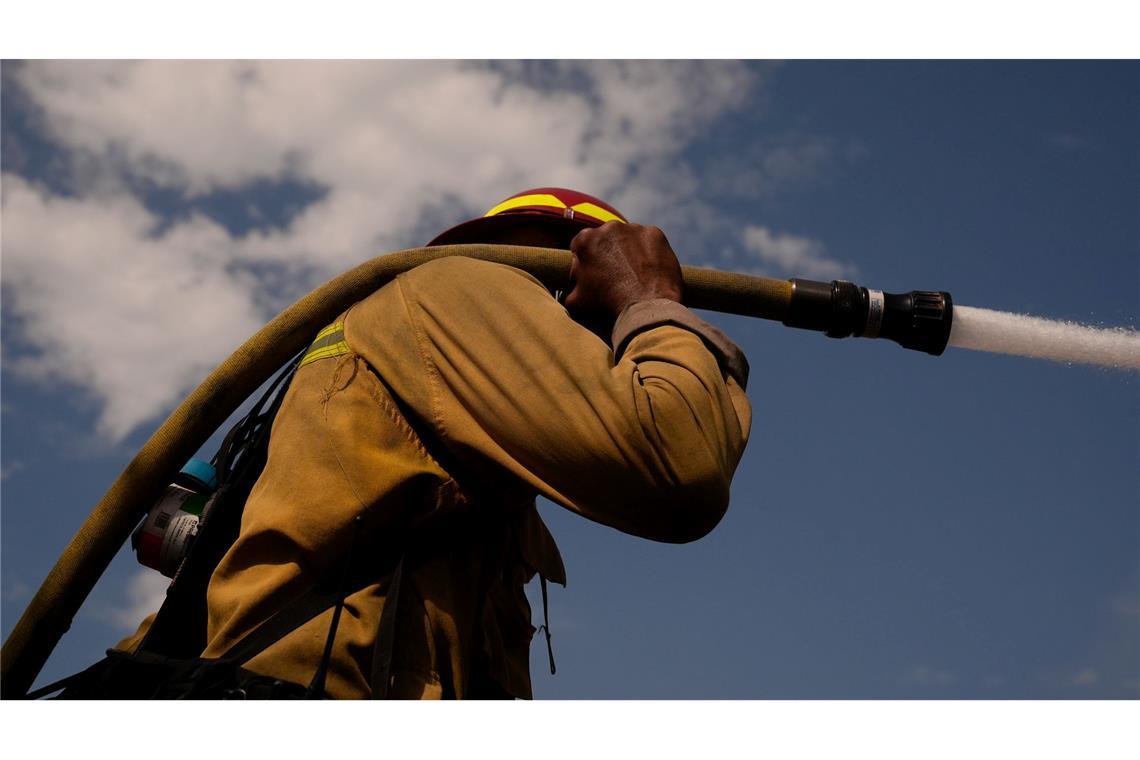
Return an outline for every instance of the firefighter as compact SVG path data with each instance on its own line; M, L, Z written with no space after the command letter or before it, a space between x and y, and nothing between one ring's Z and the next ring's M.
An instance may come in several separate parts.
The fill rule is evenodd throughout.
M511 196L484 215L439 234L429 245L482 242L571 249L573 288L556 294L519 269L462 257L446 257L411 270L352 306L317 335L292 379L273 424L266 463L246 503L238 535L209 579L205 661L222 660L244 645L242 670L290 695L305 693L338 698L530 698L529 647L536 632L523 586L539 574L545 607L547 581L566 584L562 559L534 504L539 494L583 517L652 541L695 541L716 526L727 508L730 483L750 428L746 359L731 339L681 305L681 269L662 231L632 223L600 199L562 188L538 188ZM340 588L336 605L313 606L284 626L284 610L300 609L312 589ZM116 649L133 653L147 633L149 619ZM277 631L250 649L251 632ZM540 629L550 647L549 623Z

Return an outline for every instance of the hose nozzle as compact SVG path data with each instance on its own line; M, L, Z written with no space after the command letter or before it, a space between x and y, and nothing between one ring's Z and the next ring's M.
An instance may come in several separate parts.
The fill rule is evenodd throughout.
M835 280L828 283L792 278L792 294L783 323L788 326L824 332L828 337L841 338L849 336L890 339L909 349L920 351L937 356L942 354L949 340L953 311L951 295L947 292L931 291L913 291L902 294L892 294L860 286L848 281Z

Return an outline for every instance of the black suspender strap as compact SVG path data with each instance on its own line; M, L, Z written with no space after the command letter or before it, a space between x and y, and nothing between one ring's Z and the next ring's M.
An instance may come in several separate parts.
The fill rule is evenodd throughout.
M551 641L551 635L548 612L548 596L547 581L545 575L539 575L543 607L544 624L539 628L544 632L548 653L548 657L551 675L555 674L556 670Z
M403 555L397 564L392 576L382 611L376 640L373 652L371 683L372 699L387 699L394 651L396 619L399 597L402 584L402 573L404 565Z
M325 611L344 597L343 590L332 592L311 589L292 601L231 647L222 657L213 659L173 658L143 650L130 653L108 650L106 657L85 670L29 693L27 699L38 699L77 683L81 692L71 698L119 698L142 699L153 698L170 684L172 678L187 677L191 674L201 674L212 667L215 674L232 672L292 631ZM116 690L108 693L103 682L109 677L121 682ZM81 688L89 681L88 689Z
M326 611L341 599L344 590L322 591L311 589L278 611L256 628L228 649L221 657L237 665L245 663L294 630Z
M348 593L350 575L353 566L352 561L354 550L359 539L362 517L358 515L354 520L353 529L353 534L346 557L339 591L320 663L306 691L305 699L320 699L325 697L324 688L336 635L345 600Z
M78 682L87 677L89 673L100 667L103 663L102 660L82 671L78 672L28 693L22 698L29 700L37 700L55 692L64 689L74 683Z

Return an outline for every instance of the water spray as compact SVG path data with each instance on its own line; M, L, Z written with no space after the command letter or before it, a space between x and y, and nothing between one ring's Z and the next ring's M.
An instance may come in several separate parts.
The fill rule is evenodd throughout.
M214 370L159 427L109 489L58 560L6 640L0 658L0 689L4 698L23 697L111 559L182 467L245 399L312 340L312 336L337 315L405 271L440 257L460 255L509 265L529 272L552 291L569 286L569 251L498 245L452 245L408 250L377 257L328 282L278 315ZM788 326L819 331L833 338L856 337L887 338L909 349L937 356L951 346L1140 370L1140 334L1133 330L1106 330L954 305L948 292L925 291L891 294L842 281L780 280L684 266L685 304L691 307L775 320Z
M972 307L958 306L955 311L949 342L951 346L976 350L1050 360L1058 362L1091 364L1120 369L1140 370L1140 332L1127 328L1101 328L1025 315Z

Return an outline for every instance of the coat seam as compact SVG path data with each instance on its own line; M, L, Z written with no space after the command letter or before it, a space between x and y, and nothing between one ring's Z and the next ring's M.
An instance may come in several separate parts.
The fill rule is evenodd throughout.
M334 371L332 379L327 387L321 401L322 409L322 419L324 423L322 430L327 440L342 476L357 502L362 513L367 509L354 482L346 470L334 437L329 430L328 407L333 395L337 392L336 386L343 366L347 363L345 359L352 359L355 366L355 352L351 353L340 359ZM356 370L354 365L353 377L345 384L345 389L356 375Z
M442 396L440 389L441 380L439 370L432 358L428 349L426 336L420 323L417 315L411 305L408 293L409 288L405 284L405 278L402 274L396 280L398 290L412 328L412 332L428 382L428 397L431 419L439 434L441 441L449 441L450 439L443 417L441 400Z

